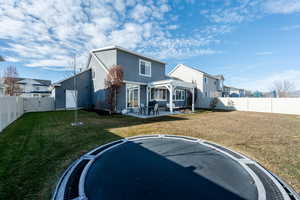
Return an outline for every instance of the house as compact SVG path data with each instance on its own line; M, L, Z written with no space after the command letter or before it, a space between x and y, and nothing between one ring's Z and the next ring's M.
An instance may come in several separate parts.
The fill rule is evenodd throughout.
M242 89L234 87L224 85L223 90L222 96L225 97L244 97L246 96L246 92L245 89Z
M184 81L171 77L165 75L165 62L134 52L118 46L111 46L90 51L87 63L87 69L74 76L54 84L54 89L52 92L55 99L57 109L71 108L76 106L86 108L88 107L103 110L110 108L107 99L107 90L105 86L105 81L110 67L117 65L121 66L123 70L123 84L118 90L116 100L116 110L123 113L130 112L135 112L141 107L149 105L149 102L156 100L160 107L168 108L171 114L175 108L186 107L190 107L194 108L193 100L195 84L189 81Z
M20 96L25 97L47 97L51 95L50 86L52 81L48 80L33 79L27 78L15 78L16 80L16 84L19 86L20 90L18 93Z
M200 70L183 64L179 64L172 70L167 74L171 77L176 78L186 82L191 82L195 83L197 87L197 91L196 96L197 96L195 104L196 107L206 107L210 104L210 99L214 97L220 97L222 96L223 88L224 77L221 75L211 75Z

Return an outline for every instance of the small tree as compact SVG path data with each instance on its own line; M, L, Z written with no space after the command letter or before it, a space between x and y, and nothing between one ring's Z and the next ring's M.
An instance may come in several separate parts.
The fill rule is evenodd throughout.
M4 80L5 90L5 94L9 96L15 96L19 95L20 90L21 90L18 84L17 85L17 81L18 73L16 67L12 66L10 66L6 68L4 72Z
M123 84L123 70L121 66L119 65L114 65L116 66L112 66L109 70L107 76L105 80L105 86L108 92L107 95L108 104L110 105L110 111L112 112L116 111L116 107L117 103L116 98L118 90Z
M210 104L210 108L213 110L215 110L216 107L219 101L220 100L216 97L215 97L211 99Z
M278 80L273 82L273 87L270 89L273 91L275 90L277 94L278 97L288 97L290 94L295 89L294 84L293 82L286 80L280 81Z

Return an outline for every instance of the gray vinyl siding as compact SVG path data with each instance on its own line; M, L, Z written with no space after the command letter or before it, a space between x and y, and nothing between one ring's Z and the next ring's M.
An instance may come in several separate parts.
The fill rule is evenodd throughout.
M129 81L146 83L154 81L162 80L166 79L165 72L165 64L164 64L154 61L135 55L119 50L117 52L117 64L122 66L123 67L124 75L124 80ZM147 77L139 75L139 60L142 59L151 62L151 77Z
M84 72L77 75L76 78L78 94L78 107L89 108L90 108L91 104L91 70L88 70ZM64 109L66 106L66 90L74 90L74 77L72 77L60 83L60 86L55 88L55 108L58 109Z
M118 89L117 98L117 111L120 112L124 109L126 108L126 88L125 84L123 85Z
M92 71L92 75L94 74L94 78L93 76L91 76L91 80L92 84L91 87L92 95L91 93L92 99L92 107L96 109L107 109L109 108L105 86L105 79L107 74L103 67L99 65L99 64L93 56L90 61L90 66Z
M111 108L110 107L108 103L108 94L105 85L105 81L107 74L107 73L101 65L92 57L90 62L90 66L95 75L95 76L92 80L92 96L93 108L103 110ZM107 69L115 65L116 65L116 54L117 50L115 48L114 50L110 50L97 52L95 53L97 57L104 65ZM121 112L126 106L126 93L125 84L119 88L117 94L117 111Z
M107 69L117 64L117 50L115 49L111 49L113 50L109 50L103 51L95 52L95 54L99 59L105 66ZM100 67L98 63L99 68Z

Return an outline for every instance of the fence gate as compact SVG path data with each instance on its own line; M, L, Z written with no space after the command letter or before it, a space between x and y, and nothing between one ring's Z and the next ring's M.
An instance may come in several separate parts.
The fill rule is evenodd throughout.
M66 90L66 108L76 108L77 102L77 91L75 90Z
M23 98L24 104L24 112L33 112L46 111L50 111L55 110L54 102L54 98L50 97L43 97L39 98L35 97L30 97L32 98Z

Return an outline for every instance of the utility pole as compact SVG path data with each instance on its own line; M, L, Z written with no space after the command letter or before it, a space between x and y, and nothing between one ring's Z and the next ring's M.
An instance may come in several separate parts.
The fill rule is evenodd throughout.
M76 55L74 55L74 59L73 63L74 61L73 68L74 72L73 85L74 94L75 102L76 106L75 104L74 117L74 122L70 124L73 126L79 126L83 125L83 122L78 122L78 96L77 83L76 66Z

